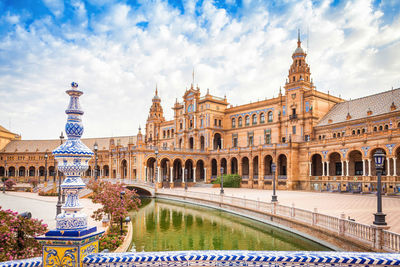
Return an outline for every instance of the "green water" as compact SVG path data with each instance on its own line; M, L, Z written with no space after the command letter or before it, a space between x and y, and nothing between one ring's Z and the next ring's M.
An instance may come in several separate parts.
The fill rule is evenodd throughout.
M189 250L282 250L286 251L293 250L325 251L329 249L319 244L289 232L255 221L231 214L223 211L172 201L143 199L143 204L138 212L131 212L133 228L133 238L130 251L156 251Z

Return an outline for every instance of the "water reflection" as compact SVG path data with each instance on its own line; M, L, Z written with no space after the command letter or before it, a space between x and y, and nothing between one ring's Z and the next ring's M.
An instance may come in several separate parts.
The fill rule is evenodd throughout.
M145 199L141 208L138 212L134 212L130 214L133 226L133 239L131 251L160 251L183 250L320 250L328 250L328 249L316 243L286 231L228 213L220 211L177 202L167 201L163 200Z

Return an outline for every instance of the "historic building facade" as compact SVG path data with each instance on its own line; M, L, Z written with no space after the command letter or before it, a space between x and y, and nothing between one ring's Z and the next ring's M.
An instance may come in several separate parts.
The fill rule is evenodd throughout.
M172 120L165 120L160 96L156 87L143 135L140 128L137 136L81 139L91 149L96 141L98 145L98 177L103 178L131 178L149 182L155 182L160 186L181 186L185 183L208 183L222 173L242 175L242 187L266 189L271 188L272 179L277 179L278 189L294 189L367 192L376 191L376 180L373 153L380 147L386 154L385 170L383 179L385 192L397 192L400 187L400 89L393 90L349 101L318 91L313 84L310 68L306 61L306 55L299 38L297 47L292 55L292 61L284 88L279 90L279 95L274 98L234 107L229 104L226 97L217 97L210 94L201 95L200 89L192 84L185 93L181 102L176 101L173 107L174 115ZM59 145L62 140L15 140L2 138L0 150L0 175L25 179L29 177L39 177L42 181L54 175L54 161L49 152ZM93 159L86 176L93 176L95 168ZM271 162L277 163L277 171L274 178L271 170Z

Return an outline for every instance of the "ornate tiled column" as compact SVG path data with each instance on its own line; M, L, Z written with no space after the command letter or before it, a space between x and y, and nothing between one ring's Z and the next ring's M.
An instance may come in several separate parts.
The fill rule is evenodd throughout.
M82 213L83 206L79 203L79 191L86 187L81 177L88 168L88 163L93 153L87 146L82 143L80 139L83 133L83 126L81 120L82 112L79 102L79 97L84 93L78 90L78 84L72 83L71 88L65 92L70 96L70 102L68 107L65 112L68 116L67 122L65 126L65 130L68 137L67 141L52 152L58 163L58 170L64 173L65 178L61 186L67 197L66 201L62 207L63 212L56 217L56 229L48 232L43 236L37 237L38 241L43 245L43 267L52 266L81 266L83 258L90 254L98 252L98 239L103 232L98 232L96 227L89 227L87 224L87 218L86 214Z

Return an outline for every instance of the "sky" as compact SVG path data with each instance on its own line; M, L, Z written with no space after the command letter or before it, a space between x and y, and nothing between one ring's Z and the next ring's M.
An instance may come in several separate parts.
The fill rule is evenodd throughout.
M319 1L297 0L260 1L256 0L184 0L180 1L104 0L0 0L0 124L13 132L21 134L23 139L56 139L64 129L66 118L65 110L69 100L65 92L74 80L85 94L81 98L81 106L85 112L83 119L85 130L83 137L99 137L137 135L139 124L144 128L156 85L159 91L166 120L173 119L172 107L176 100L181 101L186 89L190 87L194 70L194 83L200 87L203 96L209 88L210 94L222 97L226 95L229 103L234 106L277 96L280 86L284 86L297 40L297 29L301 31L302 46L307 52L313 80L318 90L347 99L352 99L400 87L400 2L396 0L323 0Z

